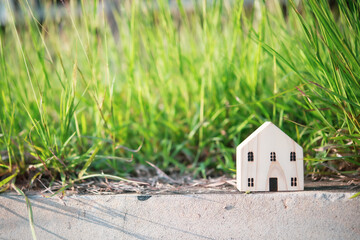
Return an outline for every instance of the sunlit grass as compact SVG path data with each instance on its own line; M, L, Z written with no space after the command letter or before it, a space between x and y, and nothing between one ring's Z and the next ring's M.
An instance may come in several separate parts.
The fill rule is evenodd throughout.
M339 173L359 166L360 117L359 88L360 71L359 48L360 41L359 2L338 1L339 14L334 15L325 1L306 1L302 8L289 3L288 15L284 15L278 5L269 8L263 4L258 11L243 8L243 1L235 1L231 4L221 1L195 1L193 11L186 11L179 0L176 10L170 8L167 1L158 0L154 6L147 1L125 1L120 4L120 12L113 11L118 30L118 36L112 32L106 14L108 10L97 3L73 2L65 7L65 18L49 15L41 25L26 0L21 6L25 20L20 23L12 16L0 40L0 168L1 186L6 185L15 177L26 174L29 178L46 176L50 179L61 179L66 187L67 182L101 172L123 177L133 174L135 165L151 161L165 171L191 174L204 177L214 173L230 173L235 168L234 155L236 146L265 121L271 120L305 148L307 163L307 173L328 170L322 163L335 168ZM7 4L8 12L14 14L11 5ZM135 149L142 145L139 151L130 151L126 148ZM45 11L51 7L47 3Z

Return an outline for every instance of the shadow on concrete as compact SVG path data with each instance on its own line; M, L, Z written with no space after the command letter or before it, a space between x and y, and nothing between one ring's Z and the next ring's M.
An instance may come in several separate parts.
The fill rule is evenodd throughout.
M14 211L4 206L0 205L0 208L2 208L9 213L14 215L24 221L28 222L28 218L26 218L22 216ZM59 239L63 239L65 240L67 238L64 238L53 232L35 223L34 225L40 229L46 232ZM22 202L25 206L26 205L25 201L20 201L18 202ZM13 198L8 198L14 200ZM30 228L29 230L29 235L30 233ZM1 229L3 229L3 227L0 228ZM15 200L15 201L19 201L17 200ZM7 198L9 197L4 197ZM2 239L1 237L0 239Z
M34 215L34 225L40 229L45 231L60 239L67 239L56 234L42 226L36 223L36 214L34 208L40 208L44 210L49 211L49 214L54 214L54 222L57 215L62 215L66 216L70 218L74 221L84 221L111 229L119 231L124 234L128 235L137 239L151 239L149 237L134 233L126 230L119 226L100 217L90 213L82 211L74 207L70 207L62 204L56 203L54 200L56 199L45 199L34 198L30 199L33 209ZM14 211L10 209L0 206L9 212L24 220L28 221L28 219L18 214ZM25 200L22 200L16 197L8 196L4 197L21 203L26 205ZM109 214L111 210L109 209L104 213L115 217L119 217L115 214ZM118 219L114 219L114 222L118 222ZM123 215L119 218L124 219Z
M56 202L56 199L48 199L36 197L30 199L33 208L34 216L34 225L38 228L50 234L55 238L60 239L67 239L36 223L36 207L47 211L54 216L54 221L56 221L56 216L62 215L68 217L73 221L83 221L118 231L124 234L137 239L151 239L153 238L126 230L125 226L130 217L134 219L131 221L137 221L141 224L139 220L144 222L163 227L165 229L171 229L187 235L191 238L214 239L209 237L198 234L163 223L129 213L125 207L125 211L121 211L96 202L90 199L84 200L77 198L72 198L71 201L75 201L82 205L80 209L66 205L66 201L61 204ZM11 209L0 205L1 208L8 212L25 221L29 220ZM23 204L26 205L25 200L23 200L18 196L0 196ZM83 210L85 205L90 208L98 211L95 213ZM136 198L135 194L134 196L128 196L126 197ZM111 219L111 222L107 220L105 219Z

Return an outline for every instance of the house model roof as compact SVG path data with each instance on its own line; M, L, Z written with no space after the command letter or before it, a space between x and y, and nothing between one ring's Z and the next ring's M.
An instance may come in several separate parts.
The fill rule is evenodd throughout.
M238 148L242 148L241 147L246 145L255 137L264 130L268 128L272 128L276 129L277 132L278 130L278 134L281 134L287 138L292 141L299 147L302 147L297 143L285 133L279 128L271 122L269 121L267 121L264 123L258 128L242 142L240 143L242 144L238 145Z

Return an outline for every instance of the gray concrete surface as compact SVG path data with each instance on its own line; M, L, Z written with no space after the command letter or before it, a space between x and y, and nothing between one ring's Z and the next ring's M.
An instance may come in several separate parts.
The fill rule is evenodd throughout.
M360 239L360 198L348 199L353 193L342 191L306 191L302 192L264 193L248 194L240 193L218 194L164 195L145 196L128 194L99 196L93 195L71 196L66 197L62 200L56 197L49 199L38 195L30 197L34 212L35 229L38 239L293 239ZM23 197L10 193L0 195L0 239L31 239L28 215Z

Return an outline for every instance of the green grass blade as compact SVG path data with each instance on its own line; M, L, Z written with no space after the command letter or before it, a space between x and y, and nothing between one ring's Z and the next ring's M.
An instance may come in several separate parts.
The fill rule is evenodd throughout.
M31 231L32 237L35 240L37 239L35 231L34 224L33 213L31 203L29 199L24 193L24 192L15 185L15 183L13 183L12 186L17 192L25 198L27 209L28 211L29 223Z
M85 164L81 170L78 175L78 178L81 179L88 168L94 160L97 153L100 149L100 145L96 146L92 154L88 160L87 160Z

